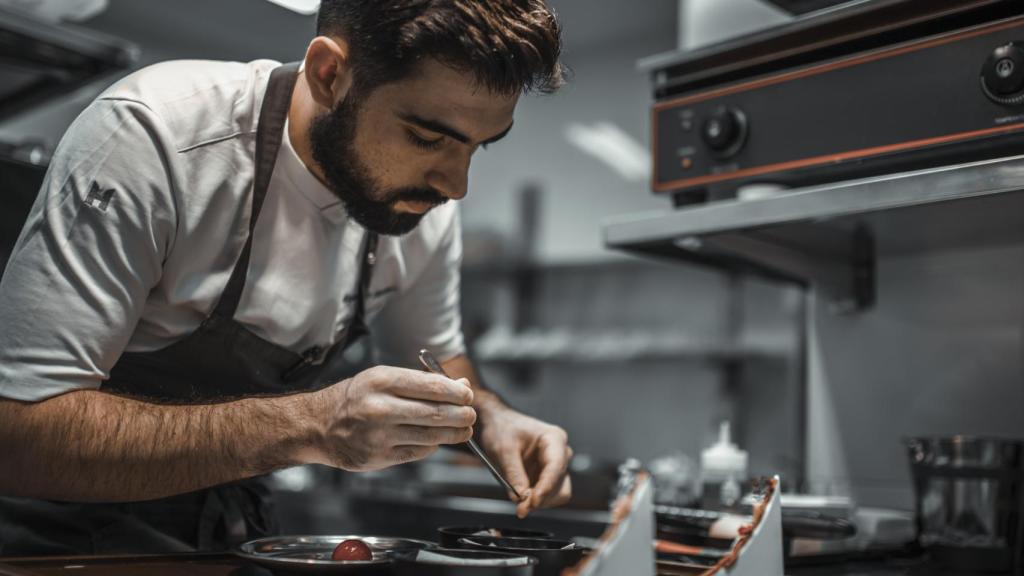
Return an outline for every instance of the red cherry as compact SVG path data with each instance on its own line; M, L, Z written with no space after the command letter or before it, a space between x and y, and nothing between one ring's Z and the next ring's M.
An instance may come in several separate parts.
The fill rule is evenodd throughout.
M332 560L339 561L369 561L373 559L372 551L367 544L360 540L356 539L349 539L341 542L334 550L332 554Z

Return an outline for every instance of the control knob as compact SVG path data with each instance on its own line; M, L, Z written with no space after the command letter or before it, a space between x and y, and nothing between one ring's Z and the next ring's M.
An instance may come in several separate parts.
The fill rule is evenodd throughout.
M704 142L720 159L730 157L739 152L746 140L748 129L748 124L745 114L739 109L723 107L719 107L703 121L701 135Z
M982 90L988 98L1000 104L1007 105L1017 105L1024 104L1024 49L1017 43L1011 42L995 49L986 60L982 68L981 81Z

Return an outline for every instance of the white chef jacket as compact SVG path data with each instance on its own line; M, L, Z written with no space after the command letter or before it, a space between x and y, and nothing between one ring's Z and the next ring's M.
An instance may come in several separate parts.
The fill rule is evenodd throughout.
M37 199L0 282L0 397L36 402L74 389L99 387L123 351L142 352L161 349L191 334L215 307L246 239L250 217L256 128L263 95L274 61L245 62L179 61L153 65L131 75L104 92L76 119L58 146ZM352 316L365 229L349 217L340 202L304 165L289 141L286 128L268 193L256 226L247 279L235 319L258 336L296 352L334 343ZM444 359L464 352L459 305L459 267L462 251L458 211L453 201L429 211L414 231L402 237L381 236L368 293L366 313L382 363L413 365L416 351L425 346Z

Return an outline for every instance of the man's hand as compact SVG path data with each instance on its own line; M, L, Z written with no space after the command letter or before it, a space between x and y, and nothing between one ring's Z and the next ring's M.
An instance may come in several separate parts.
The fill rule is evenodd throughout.
M385 366L378 366L364 371L351 378L312 395L316 413L322 415L321 426L323 432L317 444L314 461L351 471L375 470L431 456L442 444L457 444L467 441L472 435L476 414L472 406L474 394L466 380L452 380L445 377L419 371Z
M569 446L566 432L561 428L530 417L495 402L487 407L479 407L483 428L480 440L483 448L503 471L507 479L523 498L517 505L517 516L523 518L534 509L557 506L565 503L571 498L571 481L567 471L573 452Z

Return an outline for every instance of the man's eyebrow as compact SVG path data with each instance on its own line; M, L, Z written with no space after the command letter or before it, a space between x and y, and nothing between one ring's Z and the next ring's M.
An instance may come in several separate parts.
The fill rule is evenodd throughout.
M491 144L492 144L504 138L510 132L514 125L514 121L503 131L495 136L486 140L481 143L482 147Z
M423 118L417 115L409 113L401 113L397 116L405 121L420 127L452 138L461 143L466 144L470 143L470 138L464 134L442 122ZM485 145L493 143L505 137L514 125L510 124L506 129L499 134L482 142L481 145Z

